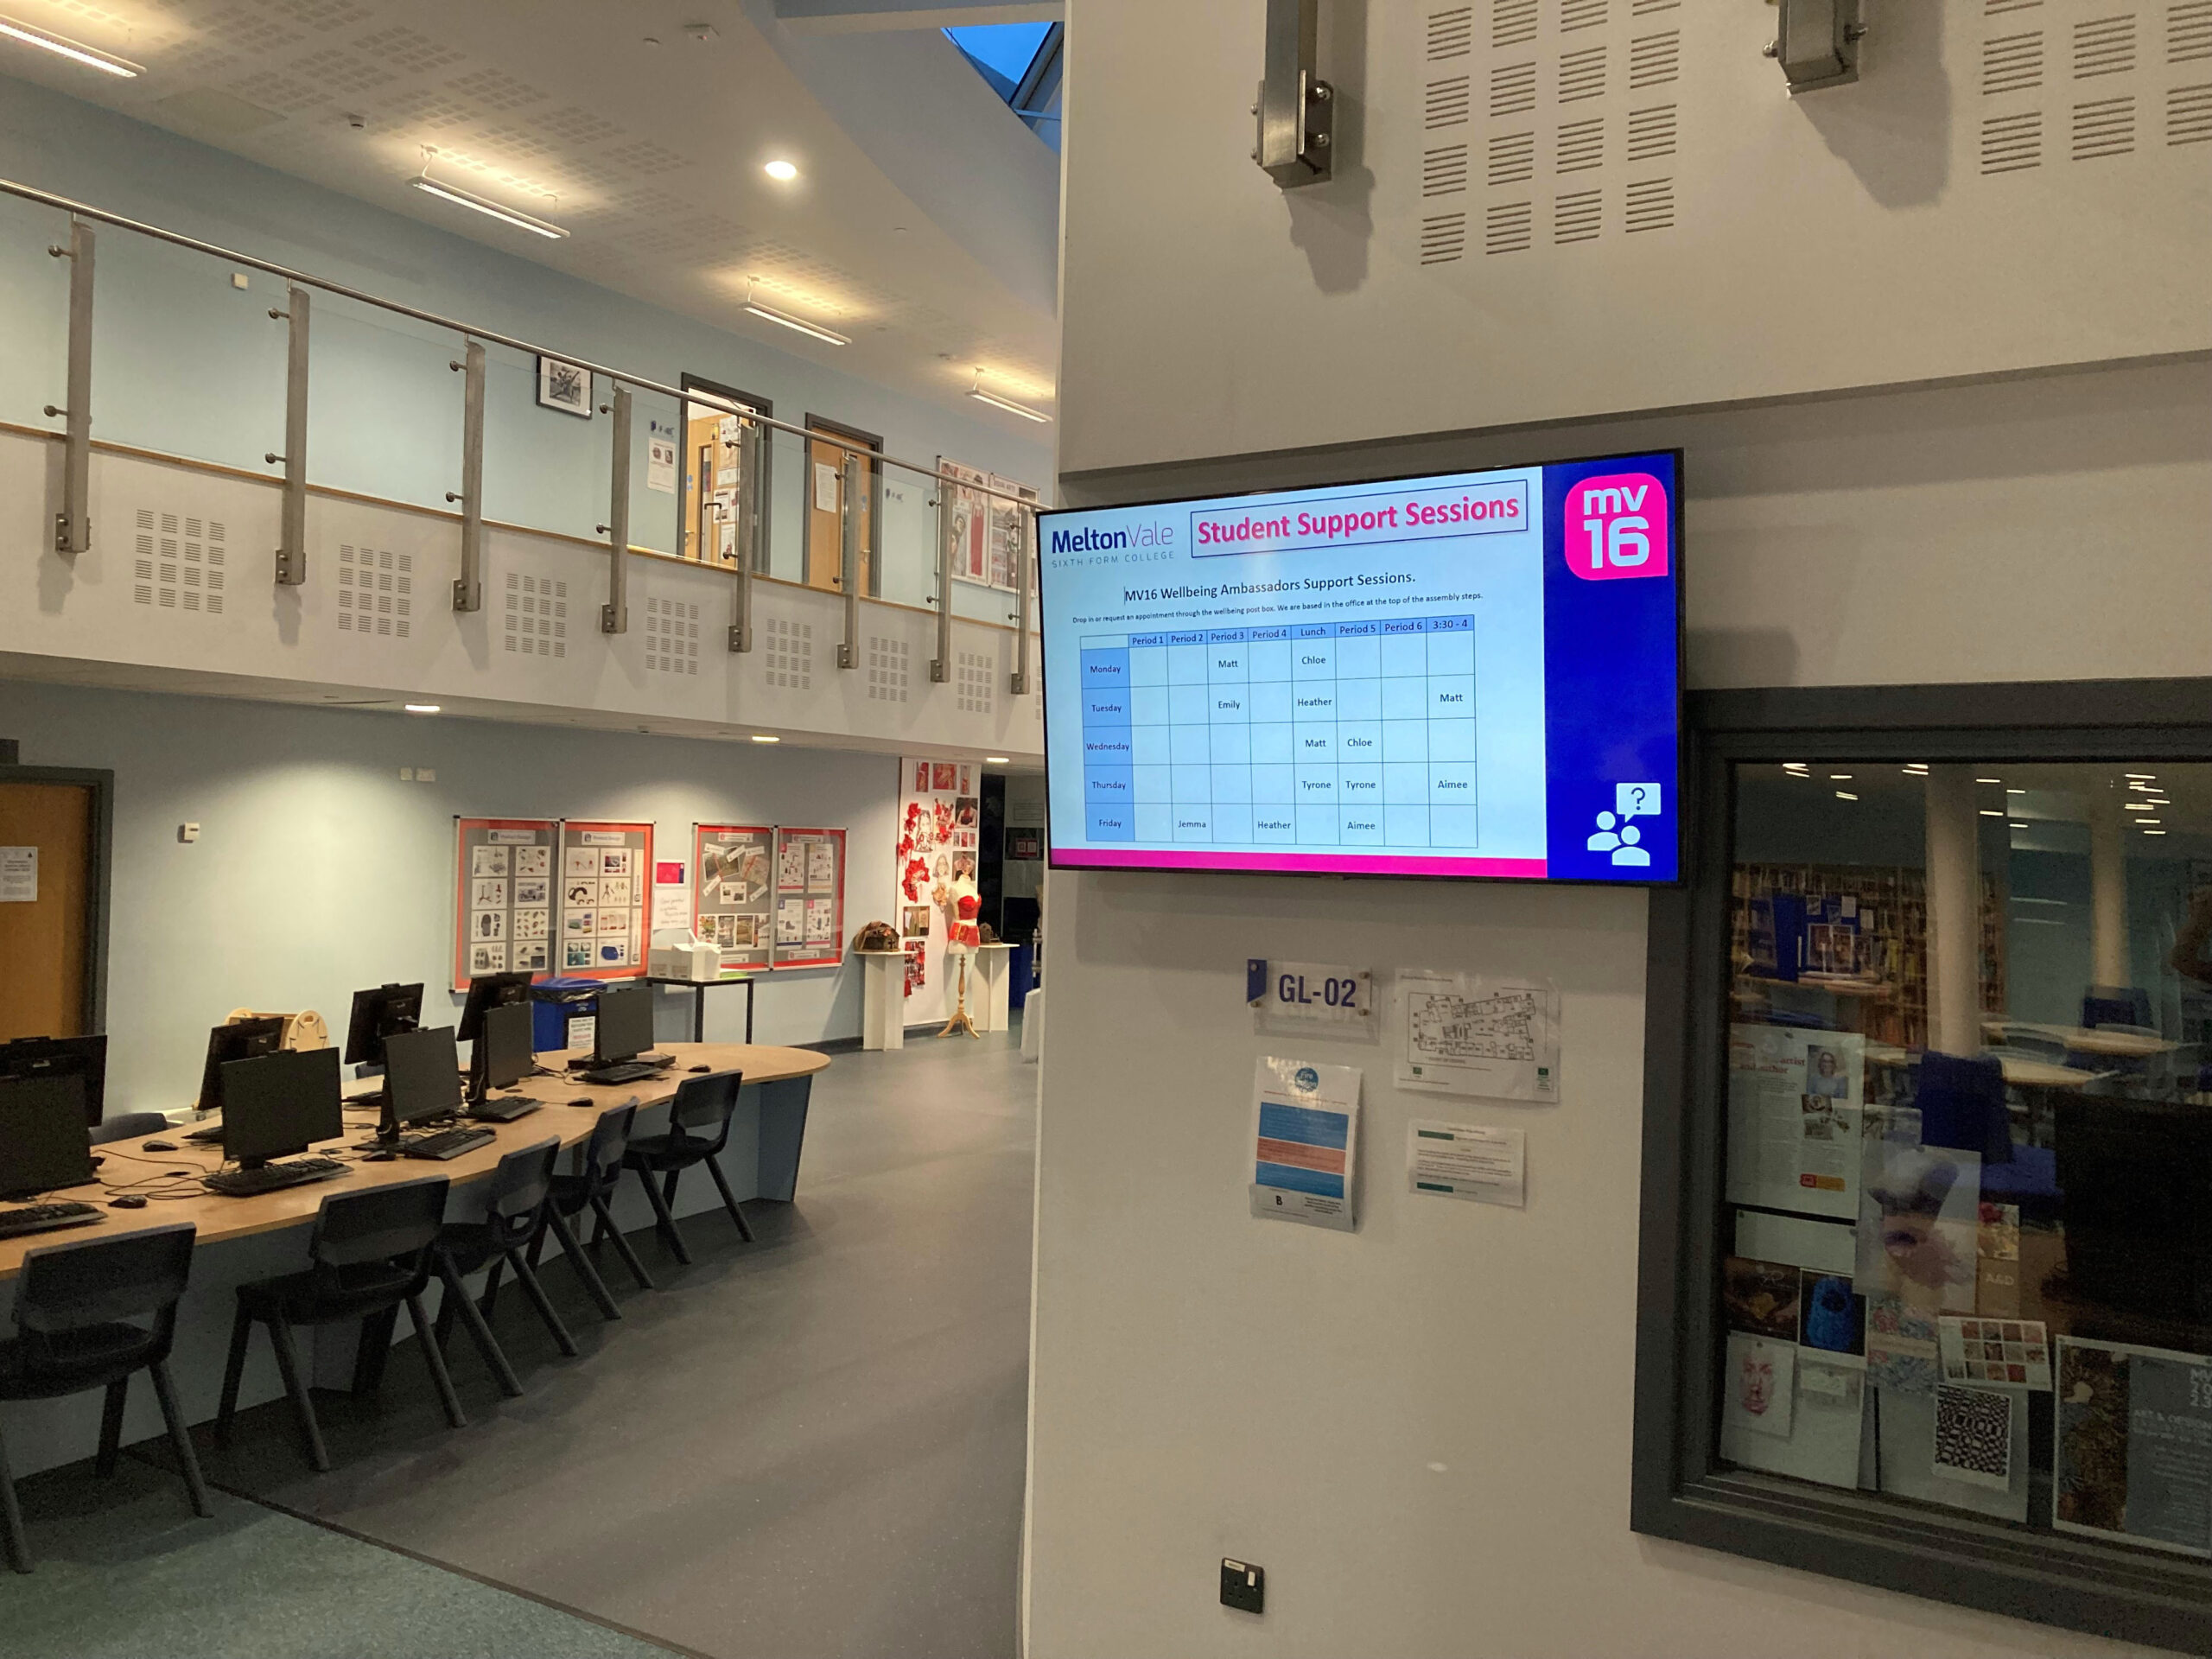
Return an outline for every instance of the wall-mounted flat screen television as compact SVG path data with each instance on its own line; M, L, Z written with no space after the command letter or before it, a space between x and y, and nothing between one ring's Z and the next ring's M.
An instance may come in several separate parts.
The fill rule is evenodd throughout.
M1039 536L1052 864L1061 868L1244 871L1649 883L1680 879L1681 455L1667 452L1408 480L1041 514Z

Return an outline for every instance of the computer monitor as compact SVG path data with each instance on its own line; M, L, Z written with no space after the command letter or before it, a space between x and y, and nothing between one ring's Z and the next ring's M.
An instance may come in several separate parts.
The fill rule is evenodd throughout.
M224 1156L248 1169L274 1159L301 1153L317 1141L336 1138L344 1133L340 1082L340 1056L335 1047L300 1052L280 1052L224 1065Z
M458 1026L457 1040L467 1042L478 1039L483 1015L491 1008L530 1001L530 988L535 976L531 971L522 970L473 976Z
M388 1134L402 1126L458 1115L463 1103L455 1038L453 1027L391 1033L384 1044L386 1084L383 1128Z
M209 1033L198 1102L201 1112L219 1110L223 1103L221 1068L228 1063L276 1052L283 1046L286 1020L281 1015L253 1016L213 1027Z
M84 1083L79 1076L0 1078L0 1198L17 1198L87 1183L95 1178L84 1103Z
M509 1003L487 1009L481 1018L472 1056L472 1072L478 1097L490 1090L511 1087L531 1073L535 1067L534 1010L528 1003Z
M602 1066L630 1059L651 1049L653 1041L652 994L651 988L643 984L601 990L597 996L594 1060Z
M2156 1315L2202 1321L2212 1316L2212 1110L2185 1103L2103 1096L2077 1096L2069 1091L2054 1103L2056 1181L2062 1193L2067 1276L2075 1293L2090 1300Z
M423 990L422 982L409 984L389 983L372 989L357 990L353 995L343 1059L348 1065L382 1065L385 1062L385 1044L391 1034L415 1030L419 1023Z
M36 1077L73 1076L83 1078L85 1107L87 1124L96 1128L104 1116L107 1038L103 1034L61 1038L22 1038L0 1046L0 1077Z

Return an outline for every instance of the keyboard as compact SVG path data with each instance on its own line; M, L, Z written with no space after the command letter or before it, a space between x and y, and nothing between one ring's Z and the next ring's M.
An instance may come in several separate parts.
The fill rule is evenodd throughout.
M593 1084L610 1085L626 1084L658 1076L666 1071L672 1063L668 1058L652 1061L635 1059L583 1071L579 1074L583 1082Z
M475 1128L458 1128L428 1135L403 1139L392 1148L404 1157L442 1161L450 1160L497 1140L492 1130Z
M101 1218L102 1210L92 1205L74 1201L33 1205L0 1210L0 1239L88 1224Z
M289 1163L270 1163L254 1169L218 1172L201 1178L203 1185L222 1196L251 1197L332 1179L346 1173L348 1166L334 1158L303 1158Z
M540 1109L541 1103L528 1098L487 1098L469 1107L467 1116L480 1122L512 1122Z
M183 1135L182 1139L190 1143L220 1145L224 1139L224 1128L219 1122L211 1126L188 1132Z

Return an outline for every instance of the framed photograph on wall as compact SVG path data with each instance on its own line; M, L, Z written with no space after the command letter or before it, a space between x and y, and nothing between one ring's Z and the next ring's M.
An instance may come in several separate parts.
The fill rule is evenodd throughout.
M586 419L592 418L592 374L583 366L541 354L537 359L537 402L541 406Z

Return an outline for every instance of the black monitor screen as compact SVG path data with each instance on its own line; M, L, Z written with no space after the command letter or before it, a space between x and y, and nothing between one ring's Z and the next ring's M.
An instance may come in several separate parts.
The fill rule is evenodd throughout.
M404 1124L457 1115L462 1103L454 1030L448 1027L392 1033L385 1043L385 1058L389 1105L392 1122Z
M0 1046L0 1077L79 1077L83 1079L86 1123L96 1127L104 1117L104 1089L107 1039L104 1034L63 1038L22 1038Z
M653 1013L651 988L642 985L601 991L598 995L595 1027L594 1058L606 1065L629 1059L650 1049L653 1041Z
M379 1065L385 1063L385 1040L394 1033L414 1030L419 1022L424 986L419 984L389 984L353 993L344 1055L345 1064Z
M480 1036L483 1017L488 1009L529 1001L533 974L529 971L514 971L473 976L456 1033L460 1041L473 1041Z
M226 1064L223 1069L225 1157L249 1166L301 1152L316 1142L343 1135L339 1052L334 1046L303 1052L283 1052Z
M85 1118L83 1081L77 1077L0 1078L0 1195L28 1194L81 1184L93 1179L88 1127Z
M255 1016L216 1027L210 1030L198 1103L202 1112L219 1110L223 1103L221 1067L231 1062L273 1053L282 1048L285 1021L282 1016Z
M534 1010L528 1003L512 1003L487 1009L480 1022L474 1057L477 1071L486 1089L510 1087L529 1075L534 1067Z

